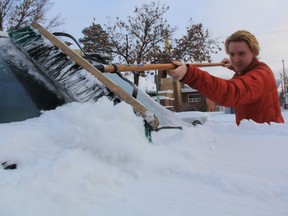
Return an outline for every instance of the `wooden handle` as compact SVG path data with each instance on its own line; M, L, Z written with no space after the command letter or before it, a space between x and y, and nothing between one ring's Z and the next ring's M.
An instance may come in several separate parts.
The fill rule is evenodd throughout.
M176 67L174 64L170 63L166 64L152 64L134 65L120 65L122 64L117 65L118 71L122 72L123 71L138 71L157 70L166 70L175 69ZM221 63L194 63L196 64L191 64L197 67L210 67L219 66L223 66L223 64ZM104 65L104 71L107 72L115 72L115 70L116 70L114 65Z

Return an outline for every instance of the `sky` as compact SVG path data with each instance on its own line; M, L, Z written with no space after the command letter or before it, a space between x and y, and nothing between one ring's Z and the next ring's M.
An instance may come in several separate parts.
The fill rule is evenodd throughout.
M131 106L123 102L116 105L103 96L95 103L69 103L49 111L42 111L40 116L23 121L0 124L0 163L6 165L16 164L18 169L4 169L5 165L0 165L0 215L19 216L96 216L156 216L160 215L171 216L212 216L288 216L288 140L288 110L282 110L286 124L258 124L252 121L244 120L236 127L234 114L225 114L221 112L209 112L207 121L202 125L194 126L185 124L170 111L166 109L174 123L180 125L182 129L164 129L152 132L151 143L145 135L143 119L135 114ZM0 45L5 51L1 55L9 55L17 65L28 69L28 73L35 74L37 70L7 38L0 41ZM154 103L159 104L150 98Z
M161 0L159 2L171 7L164 16L170 25L178 29L176 33L180 36L184 33L190 18L192 18L194 23L202 23L206 29L208 29L212 37L223 41L234 32L241 29L247 30L256 35L260 45L260 60L268 64L274 72L277 79L284 66L288 65L288 15L287 11L288 5L288 1L284 0L276 0L272 1L260 0L244 0L236 2L229 0L205 0L201 1L197 0ZM133 9L143 3L143 0L113 0L97 1L91 0L79 1L57 0L48 15L52 17L59 13L65 24L58 29L71 34L78 39L82 37L82 30L86 27L90 26L95 18L96 22L103 25L108 21L108 17L115 19L117 16L124 20L128 16L133 16ZM214 62L218 62L228 55L224 51L212 56ZM223 68L215 68L216 72L227 71ZM149 0L146 3L153 1Z

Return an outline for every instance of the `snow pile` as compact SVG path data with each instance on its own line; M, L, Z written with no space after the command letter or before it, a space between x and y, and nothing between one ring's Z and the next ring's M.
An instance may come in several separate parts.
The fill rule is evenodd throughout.
M17 169L11 170L0 169L0 215L19 216L44 216L115 215L136 216L159 215L174 216L178 215L217 216L232 216L236 215L255 216L288 215L288 140L288 124L257 124L251 121L243 121L238 128L231 117L220 113L209 115L208 121L203 125L182 129L167 129L152 133L153 143L149 143L144 133L143 119L134 115L131 107L123 102L114 107L106 98L101 98L96 104L88 103L81 104L72 103L44 113L40 117L24 121L0 125L0 162L18 163ZM288 121L288 112L283 111L286 121Z

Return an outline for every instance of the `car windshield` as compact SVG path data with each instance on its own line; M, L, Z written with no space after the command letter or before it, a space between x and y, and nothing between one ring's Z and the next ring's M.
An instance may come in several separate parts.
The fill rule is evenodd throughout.
M65 102L61 97L53 91L49 90L41 81L34 76L28 73L28 69L23 66L19 66L17 62L17 55L12 58L7 53L7 49L10 47L5 47L2 43L3 40L9 40L6 38L0 38L1 42L0 63L0 98L1 96L0 105L0 123L5 123L17 121L21 121L27 119L39 116L42 110L47 110L54 109ZM36 72L38 70L35 68Z

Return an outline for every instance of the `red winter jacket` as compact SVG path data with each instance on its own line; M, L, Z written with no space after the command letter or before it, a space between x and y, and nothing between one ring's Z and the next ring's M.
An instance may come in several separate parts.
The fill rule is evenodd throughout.
M217 104L229 107L235 107L236 121L237 125L239 125L242 119L250 119L258 123L271 122L284 123L284 120L282 116L278 97L278 93L275 79L272 71L265 63L259 62L256 58L241 76L235 75L232 79L228 80L215 77L204 71L192 65L188 65L188 70L185 77L180 81L187 84L191 87L198 90L203 95L217 103Z

